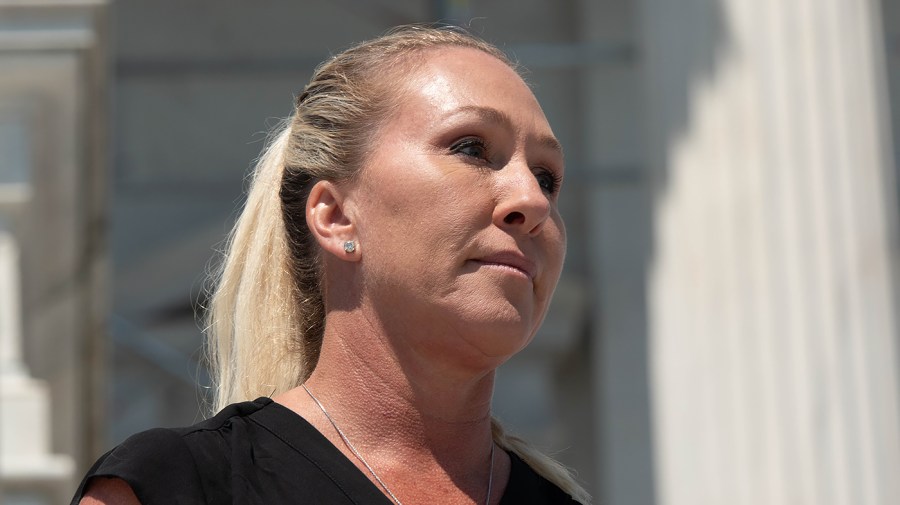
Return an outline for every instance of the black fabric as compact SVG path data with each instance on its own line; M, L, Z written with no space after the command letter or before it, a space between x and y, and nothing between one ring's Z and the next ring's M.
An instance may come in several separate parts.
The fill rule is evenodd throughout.
M391 505L390 500L348 459L320 433L300 416L268 398L260 398L254 401L231 405L212 418L187 428L149 430L133 436L100 458L88 472L72 500L73 505L79 502L90 477L118 477L128 482L143 505L172 504L324 504ZM556 486L538 475L518 457L511 454L512 465L510 479L500 505L571 504L575 502Z

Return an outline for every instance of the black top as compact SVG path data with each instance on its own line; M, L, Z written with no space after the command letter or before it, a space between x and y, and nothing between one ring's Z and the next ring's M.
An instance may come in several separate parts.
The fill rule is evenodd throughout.
M391 505L390 500L338 449L302 417L268 398L260 398L254 401L230 405L214 417L187 428L154 429L134 435L99 459L87 473L72 501L73 505L79 503L90 477L118 477L127 482L143 505L220 504L332 504ZM537 474L515 454L510 454L512 464L510 478L500 505L539 504L572 504L577 503L556 486Z

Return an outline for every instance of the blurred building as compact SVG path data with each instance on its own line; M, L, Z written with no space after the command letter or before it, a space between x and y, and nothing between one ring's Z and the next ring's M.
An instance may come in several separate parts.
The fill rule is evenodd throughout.
M566 151L567 173L561 205L570 236L566 268L550 314L535 343L501 370L494 404L505 423L574 468L599 504L900 504L900 379L898 375L897 268L900 257L895 159L900 159L900 0L692 1L377 0L215 2L208 0L0 0L0 440L0 481L3 503L57 503L70 493L91 460L132 433L150 427L192 424L202 416L207 379L200 360L204 276L241 204L246 177L270 127L286 114L316 65L329 55L398 24L444 19L465 24L518 59Z

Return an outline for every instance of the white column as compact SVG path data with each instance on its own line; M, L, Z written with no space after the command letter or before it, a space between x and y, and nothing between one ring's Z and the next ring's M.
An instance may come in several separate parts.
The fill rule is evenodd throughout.
M7 377L27 376L28 372L22 358L21 327L21 307L19 291L18 250L15 240L1 219L0 221L0 380Z
M63 489L72 477L74 463L71 457L51 453L50 398L45 382L31 378L24 363L21 348L21 314L18 247L12 233L0 222L0 415L0 492L5 503L51 503L72 490Z
M656 452L657 502L664 505L745 504L886 505L900 503L900 419L898 415L897 326L893 294L891 254L897 233L884 85L880 16L875 0L719 0L644 0L642 34L648 98L649 153L654 181L654 234L648 282L649 344Z

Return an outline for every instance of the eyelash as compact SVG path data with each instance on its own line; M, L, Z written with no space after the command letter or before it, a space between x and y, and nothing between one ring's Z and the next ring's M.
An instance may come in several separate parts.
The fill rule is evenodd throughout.
M490 147L488 143L482 139L474 137L468 137L460 140L451 146L451 152L457 154L476 159L485 164L490 164L491 161L489 157ZM551 170L539 169L534 175L542 189L549 194L555 194L558 190L562 181L562 177ZM473 147L480 148L480 154L470 154L462 150Z
M475 158L489 163L490 159L488 158L489 146L485 141L479 138L468 137L460 140L451 147L451 151L455 154L461 154L465 156ZM470 147L477 147L481 149L481 155L470 154L462 151Z
M562 182L562 177L554 172L542 169L538 172L534 174L542 188L550 195L557 193ZM543 179L548 182L545 187L541 180Z

